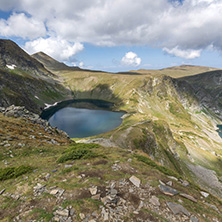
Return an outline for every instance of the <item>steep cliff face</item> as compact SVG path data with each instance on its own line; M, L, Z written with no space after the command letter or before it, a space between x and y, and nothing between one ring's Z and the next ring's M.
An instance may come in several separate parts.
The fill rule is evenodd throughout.
M222 119L222 111L221 113L222 105L222 72L221 70L217 70L215 71L207 72L197 75L186 77L184 77L179 80L184 81L185 81L191 85L195 94L199 100L200 102L205 108L214 113L221 119Z

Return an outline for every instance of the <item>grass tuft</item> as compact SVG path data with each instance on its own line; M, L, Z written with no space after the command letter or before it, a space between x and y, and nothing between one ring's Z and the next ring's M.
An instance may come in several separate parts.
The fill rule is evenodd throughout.
M173 176L177 178L181 178L181 176L180 176L175 172L165 167L158 164L149 158L141 155L134 155L138 160L152 167L153 167L166 175Z
M100 147L99 145L95 144L86 144L78 143L76 144L64 151L64 152L61 157L56 161L59 163L63 163L69 160L73 160L86 159L94 158L99 156L98 154L92 151L92 149Z
M16 178L23 174L31 172L33 169L32 167L28 166L20 165L22 166L16 167L12 167L0 168L0 181L7 180L7 179Z

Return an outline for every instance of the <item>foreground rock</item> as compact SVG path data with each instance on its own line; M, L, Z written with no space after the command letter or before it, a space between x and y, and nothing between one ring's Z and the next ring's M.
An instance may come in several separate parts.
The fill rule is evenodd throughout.
M181 196L194 202L197 203L197 200L192 196L187 194L181 193L180 192L180 196Z
M162 192L167 195L172 196L179 194L180 193L176 190L170 187L160 184L159 187L161 192Z
M128 179L137 187L140 187L140 183L141 183L140 179L134 176L132 176Z
M171 202L167 202L167 204L171 211L176 215L176 214L180 214L181 213L187 215L185 216L190 216L190 214L182 205Z

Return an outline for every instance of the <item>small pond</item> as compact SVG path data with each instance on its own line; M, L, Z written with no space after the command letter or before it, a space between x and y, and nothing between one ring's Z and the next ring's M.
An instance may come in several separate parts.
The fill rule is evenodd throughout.
M112 130L121 125L122 121L121 117L126 113L124 112L116 112L112 111L113 104L105 101L99 100L68 100L70 101L65 101L58 104L43 111L41 115L42 118L48 120L51 126L56 127L64 131L72 138L80 138L92 136L104 133Z

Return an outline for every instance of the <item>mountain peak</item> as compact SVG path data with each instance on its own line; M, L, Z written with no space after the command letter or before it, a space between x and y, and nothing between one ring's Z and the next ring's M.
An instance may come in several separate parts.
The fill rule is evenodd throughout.
M52 71L67 70L79 70L80 68L76 66L74 67L67 66L67 65L63 63L56 60L45 53L41 51L39 52L38 52L32 55L33 59L34 58L43 64L44 64L44 66L48 69Z
M38 61L32 57L22 49L14 42L10 40L2 39L0 39L0 66L4 68L15 67L20 70L22 70L28 73L28 74L40 76L51 76L54 75L47 70L46 70L44 66Z

